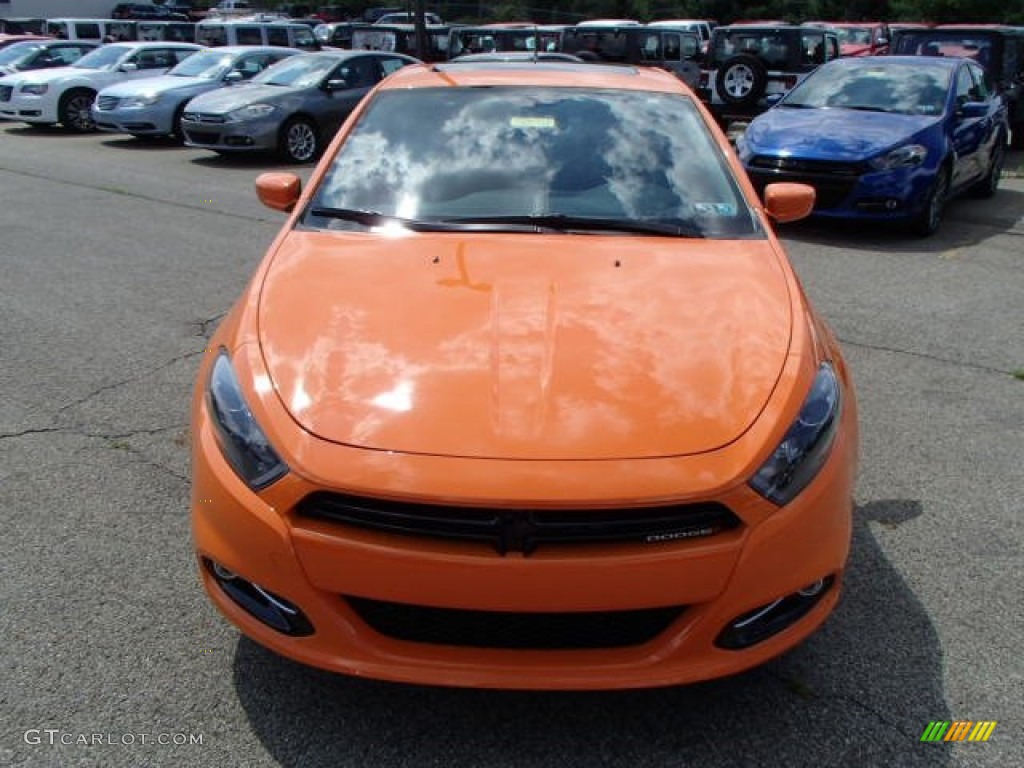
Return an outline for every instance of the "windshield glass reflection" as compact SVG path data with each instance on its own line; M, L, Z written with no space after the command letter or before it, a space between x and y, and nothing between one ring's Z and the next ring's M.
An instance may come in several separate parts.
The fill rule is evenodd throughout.
M944 112L949 88L950 70L929 66L865 62L860 65L823 68L814 73L794 89L783 102L784 107L835 107L907 114L938 115Z
M418 221L466 221L519 217L565 217L675 225L706 237L752 236L758 230L719 149L689 97L636 91L552 88L493 87L421 89L383 92L376 98L340 150L308 210L353 210ZM307 213L305 223L324 228L357 228L366 224Z

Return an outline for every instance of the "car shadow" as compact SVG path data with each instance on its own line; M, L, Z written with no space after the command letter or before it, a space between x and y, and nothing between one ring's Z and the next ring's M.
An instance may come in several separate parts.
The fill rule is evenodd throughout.
M930 720L951 720L943 692L943 657L937 634L922 604L885 557L871 528L896 527L922 513L918 501L892 500L871 503L856 509L852 550L843 599L825 626L805 643L785 656L739 676L689 686L624 692L521 692L448 689L378 682L332 674L293 663L241 637L233 661L235 688L253 731L273 758L284 766L372 765L376 768L413 765L475 766L682 766L785 765L789 766L948 765L952 757L948 744L919 742Z
M192 163L205 167L216 168L226 167L235 168L250 168L268 170L289 170L296 171L306 168L312 168L314 164L302 165L290 165L282 162L274 152L242 152L222 155L211 153L190 159Z
M181 150L185 148L181 141L169 136L136 137L122 134L112 134L110 138L101 141L102 145L116 150L147 151L172 150Z
M880 250L903 253L940 252L953 248L970 246L1020 227L1019 223L1024 217L1024 187L1017 182L1012 189L1004 181L994 197L989 199L978 199L966 194L951 200L946 207L943 220L937 233L929 237L919 237L909 232L904 225L894 222L872 222L861 220L832 220L813 218L775 227L777 234L784 239L814 244L837 245L837 238L842 238L841 245L845 248L876 252Z

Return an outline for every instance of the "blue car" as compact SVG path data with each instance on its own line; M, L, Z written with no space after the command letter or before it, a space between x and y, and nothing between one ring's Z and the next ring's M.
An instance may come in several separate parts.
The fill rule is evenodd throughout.
M162 76L120 83L100 90L92 106L92 118L100 130L125 133L137 136L175 136L183 139L180 123L185 104L195 96L235 83L248 80L274 63L301 52L297 49L269 46L233 46L201 51L186 59Z
M987 198L997 191L1009 134L1007 108L977 63L963 58L908 56L842 58L823 65L772 108L754 119L737 143L738 154L755 186L761 191L767 183L788 181L808 184L816 188L815 216L840 218L903 221L920 236L932 235L939 227L946 201L967 190Z

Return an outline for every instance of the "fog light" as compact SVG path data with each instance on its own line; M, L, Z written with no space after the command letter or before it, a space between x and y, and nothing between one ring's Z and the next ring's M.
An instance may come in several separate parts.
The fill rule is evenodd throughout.
M836 579L831 575L818 580L791 594L759 607L736 618L725 627L716 639L715 644L721 648L731 650L741 650L763 641L787 628L803 617L815 606L831 587Z
M214 573L220 581L229 581L235 579L237 575L233 572L218 563L211 561L212 565L211 566Z
M203 558L203 563L223 592L235 603L258 620L281 633L291 636L304 636L313 634L315 630L311 623L299 608L285 599L254 583L241 578L238 574L207 558Z

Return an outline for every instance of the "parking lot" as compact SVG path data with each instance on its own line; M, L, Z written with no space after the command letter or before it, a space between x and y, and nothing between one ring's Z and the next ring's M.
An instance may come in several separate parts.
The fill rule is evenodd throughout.
M188 409L193 377L211 331L238 295L284 218L258 203L251 182L260 171L281 169L265 158L227 158L162 142L0 124L0 504L8 531L0 544L1 605L0 764L34 766L531 766L653 766L1024 766L1020 603L1024 553L1024 177L1008 178L994 200L954 201L939 234L926 240L879 228L800 223L780 230L807 291L844 343L859 389L862 443L852 551L843 600L822 630L790 654L741 676L687 687L618 693L518 693L417 687L342 677L298 666L242 638L209 604L200 586L189 540ZM988 743L921 743L922 732L935 720L998 721ZM1018 174L1024 159L1017 151L1007 163Z

